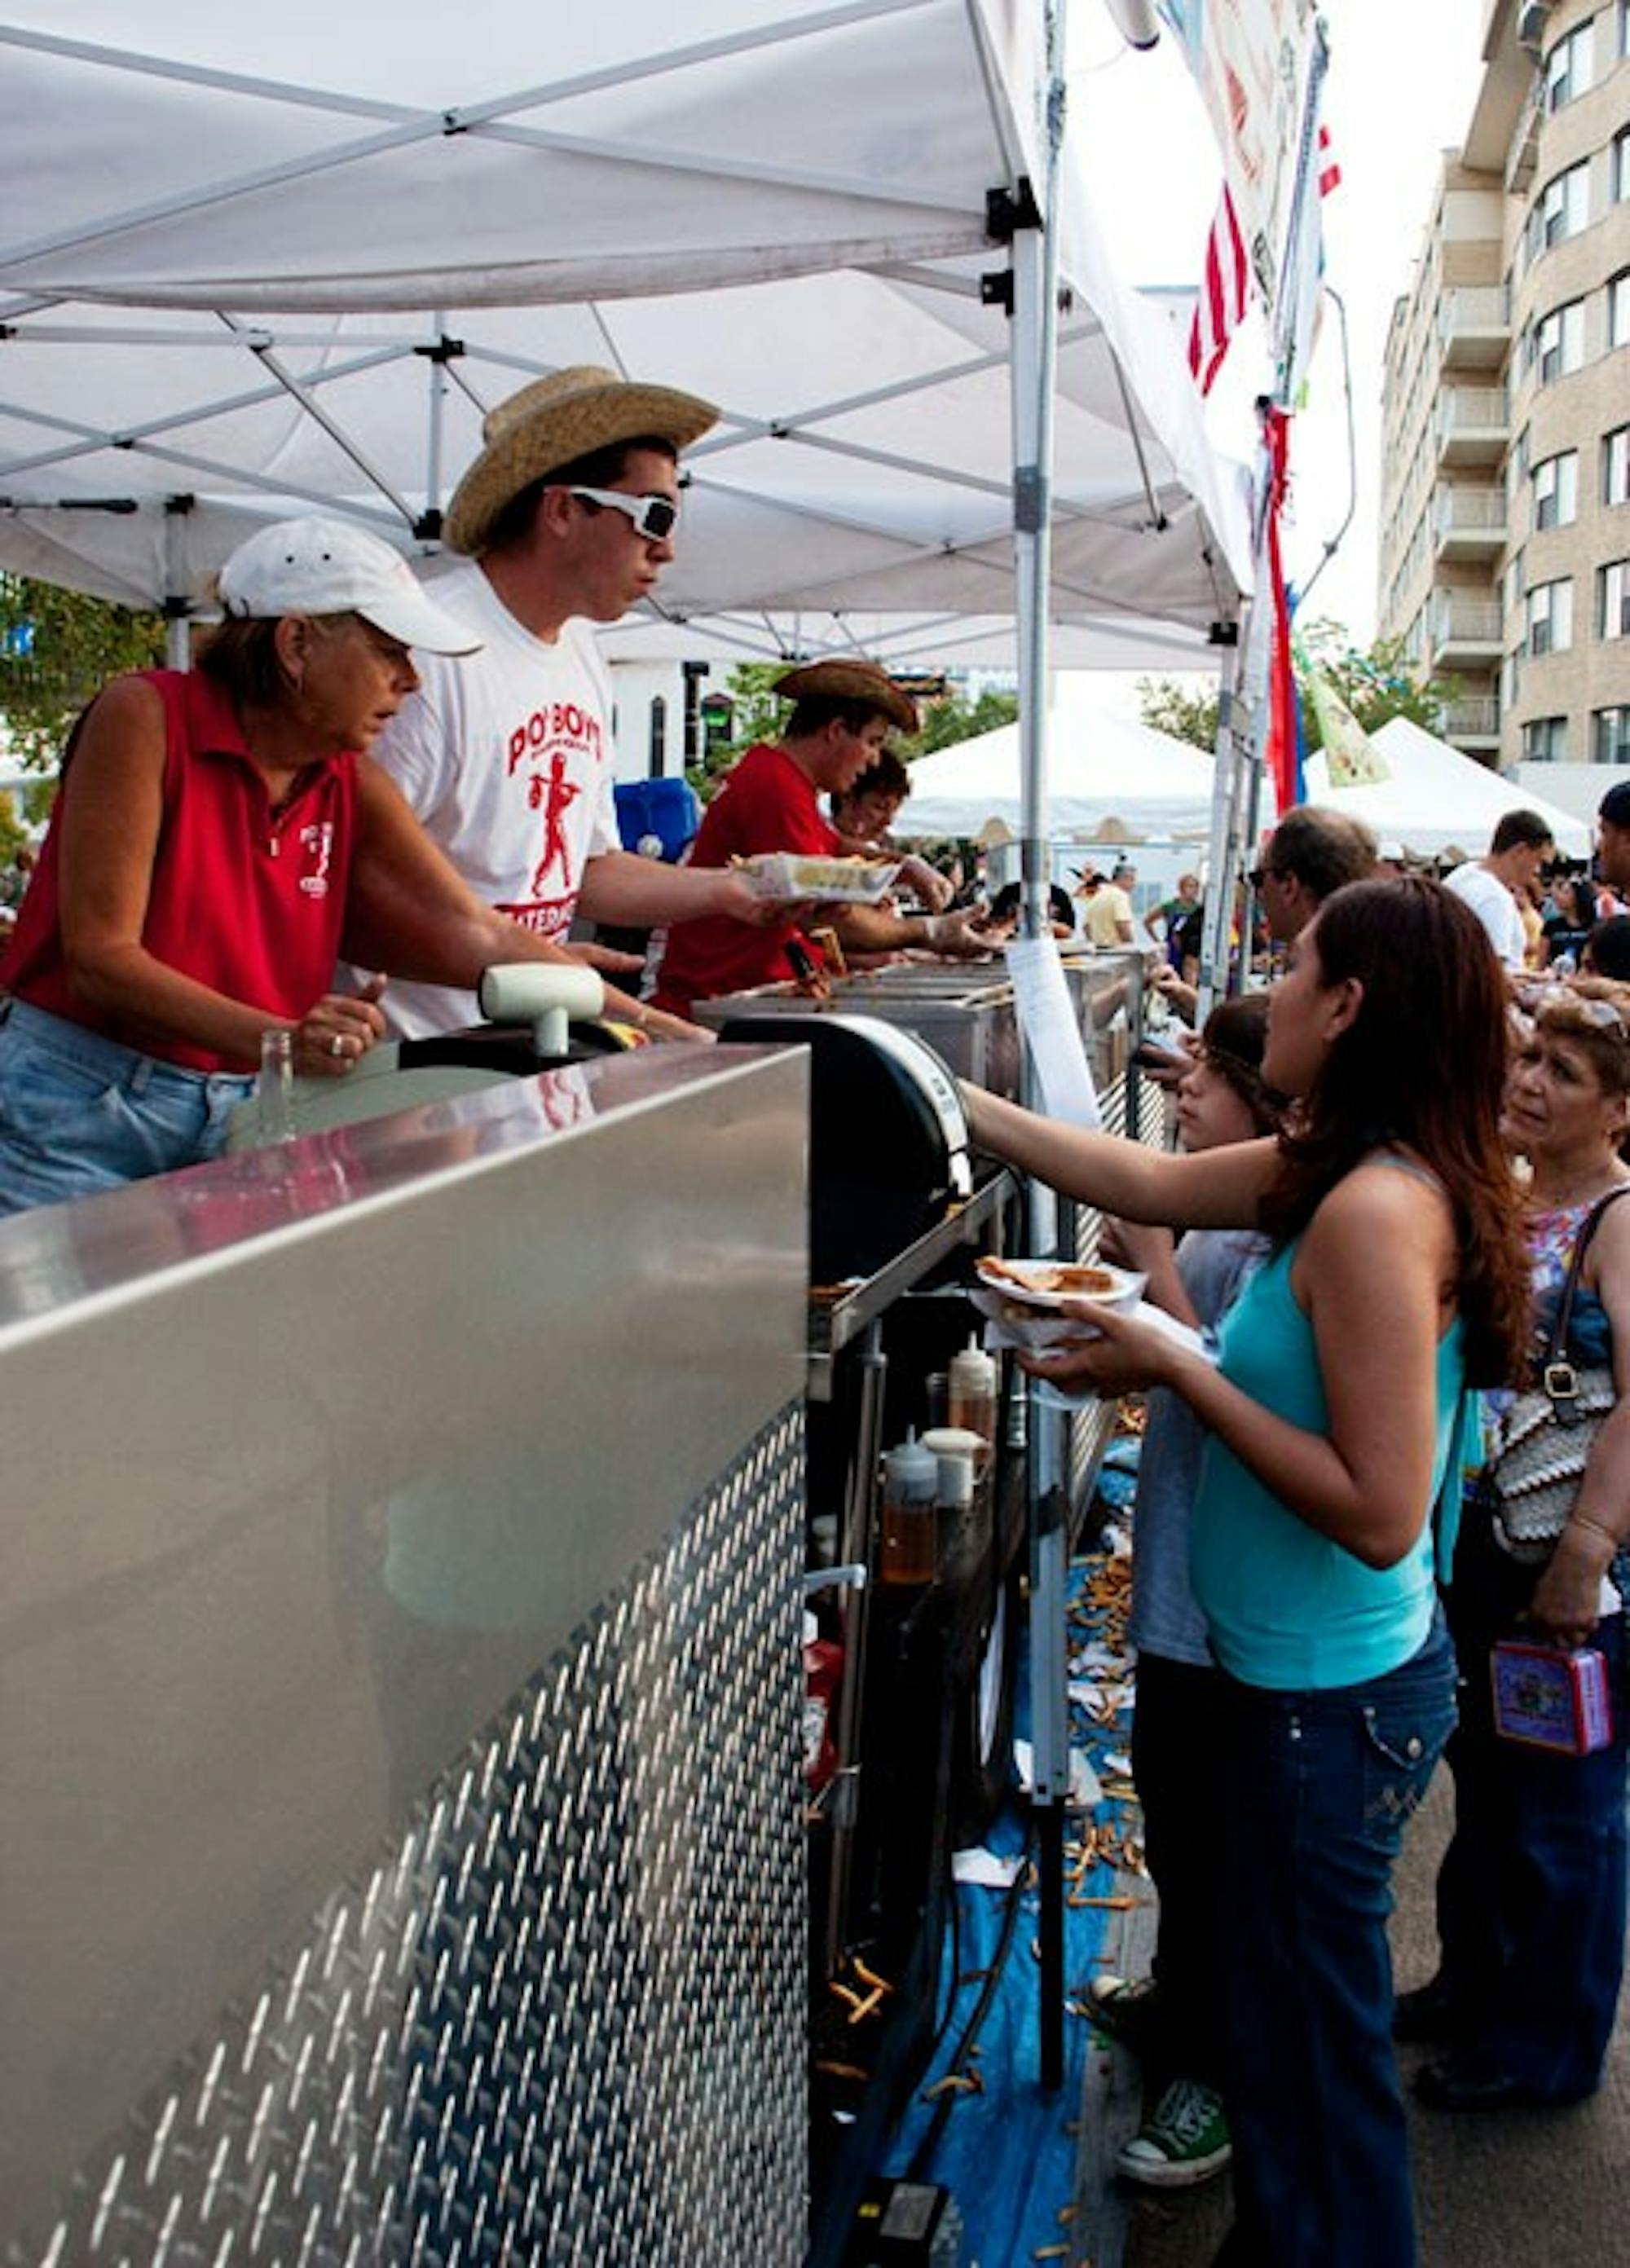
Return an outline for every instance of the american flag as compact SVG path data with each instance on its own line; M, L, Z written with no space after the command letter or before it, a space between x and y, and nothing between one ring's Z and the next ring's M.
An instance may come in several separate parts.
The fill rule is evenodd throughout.
M1201 288L1191 321L1188 354L1190 369L1203 395L1209 393L1244 311L1252 279L1244 240L1230 191L1225 182L1207 241ZM1340 183L1340 167L1332 156L1328 129L1322 122L1317 132L1318 186L1321 196L1327 195Z

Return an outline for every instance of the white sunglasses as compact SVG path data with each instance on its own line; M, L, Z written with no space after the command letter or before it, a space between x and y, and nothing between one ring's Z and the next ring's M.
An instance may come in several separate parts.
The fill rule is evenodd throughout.
M671 536L679 519L679 504L669 497L649 495L638 496L614 490L573 485L567 492L573 497L599 506L613 508L627 516L639 536L659 541Z

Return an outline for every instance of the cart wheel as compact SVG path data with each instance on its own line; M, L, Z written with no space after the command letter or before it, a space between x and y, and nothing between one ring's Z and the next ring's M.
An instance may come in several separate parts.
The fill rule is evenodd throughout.
M1014 1572L998 1587L977 1672L960 1702L956 1721L950 1808L955 1847L964 1847L982 1839L1012 1783L1012 1733L1016 1674L1021 1653L1022 1614L1018 1576Z

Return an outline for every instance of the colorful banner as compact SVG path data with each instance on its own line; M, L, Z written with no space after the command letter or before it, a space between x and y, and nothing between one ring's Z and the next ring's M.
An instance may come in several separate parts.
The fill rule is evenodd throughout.
M1391 777L1389 767L1325 674L1317 667L1309 667L1299 652L1297 657L1311 702L1327 763L1329 782L1332 788L1353 787L1383 782Z
M1265 307L1273 311L1280 284L1317 19L1314 0L1158 0L1161 13L1181 46L1199 87L1221 150L1225 178L1237 213L1251 268Z

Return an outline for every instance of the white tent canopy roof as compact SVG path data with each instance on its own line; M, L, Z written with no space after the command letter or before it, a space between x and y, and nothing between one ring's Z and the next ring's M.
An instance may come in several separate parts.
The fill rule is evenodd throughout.
M1052 836L1075 835L1115 839L1165 835L1199 840L1209 832L1213 759L1189 744L1094 706L1089 677L1066 670L1054 680L1051 707L1050 828ZM896 825L901 835L977 836L989 820L999 819L1016 833L1021 819L1021 770L1017 725L1007 725L919 759L911 767L912 789Z
M1027 170L1036 10L1013 0L875 0L791 12L757 0L695 0L682 14L635 0L549 26L495 0L451 11L422 0L327 10L297 0L242 23L195 0L1 0L0 565L132 601L187 597L259 519L321 504L424 552L490 406L540 372L588 360L690 388L722 404L722 425L694 453L686 530L656 618L626 624L610 652L771 653L853 646L855 614L900 658L993 650L1011 607L1012 524L1007 317L980 301L980 276L1007 261L985 239L985 196ZM1063 317L1058 385L1052 611L1081 656L1132 666L1192 665L1209 622L1232 615L1247 569L1243 482L1212 458L1168 315L1115 284L1073 180L1061 237L1074 300Z
M1410 719L1397 717L1371 735L1372 743L1390 769L1389 779L1355 787L1331 788L1323 755L1310 756L1308 765L1308 799L1350 814L1368 824L1382 840L1396 840L1407 850L1424 858L1456 847L1474 857L1483 855L1501 816L1517 808L1533 809L1551 824L1559 849L1575 858L1589 855L1591 830L1575 817L1462 754Z

